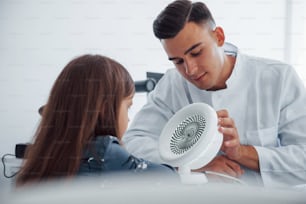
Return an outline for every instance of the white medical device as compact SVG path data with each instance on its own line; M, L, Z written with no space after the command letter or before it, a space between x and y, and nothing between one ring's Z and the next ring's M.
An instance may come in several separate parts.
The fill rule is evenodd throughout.
M218 128L217 123L218 123L216 111L210 106L204 103L194 103L186 106L177 112L175 114L166 124L162 131L159 142L159 147L160 155L163 161L171 166L178 167L178 170L182 183L187 184L199 184L206 183L207 179L204 173L195 172L191 172L192 169L197 169L202 167L211 161L217 154L221 146L223 139L222 134L218 132Z

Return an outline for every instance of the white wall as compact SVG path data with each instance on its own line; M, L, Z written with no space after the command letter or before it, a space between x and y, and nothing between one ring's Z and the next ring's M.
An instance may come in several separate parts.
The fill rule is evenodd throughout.
M160 45L159 41L154 38L152 31L152 22L158 13L171 1L167 0L156 0L152 1L140 0L24 0L0 0L0 7L0 116L0 156L6 153L14 153L15 144L30 141L39 119L38 108L45 103L54 80L66 63L76 56L87 53L94 53L103 54L116 59L126 66L135 80L143 80L147 71L164 72L168 68L172 67ZM223 26L228 40L239 46L242 51L250 54L282 60L295 65L301 76L306 80L306 76L301 68L306 64L302 59L306 57L305 34L305 1L275 0L205 0L215 17L217 24ZM136 94L134 101L134 107L131 114L131 118L145 101L145 94ZM0 183L0 189L5 189L4 184L8 181L3 177L1 164Z
M290 42L289 53L288 52L289 58L289 62L295 67L297 71L300 75L304 82L306 82L306 12L305 14L306 8L306 1L298 0L292 0L291 11L292 15L291 24L291 28L288 32L288 41Z

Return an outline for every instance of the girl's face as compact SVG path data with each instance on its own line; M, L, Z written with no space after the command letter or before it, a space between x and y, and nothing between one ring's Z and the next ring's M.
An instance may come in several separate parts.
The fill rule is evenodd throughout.
M119 110L118 123L119 132L117 136L119 139L120 141L122 137L126 130L127 129L129 120L128 111L131 106L133 102L133 98L134 94L131 95L123 99L120 106Z

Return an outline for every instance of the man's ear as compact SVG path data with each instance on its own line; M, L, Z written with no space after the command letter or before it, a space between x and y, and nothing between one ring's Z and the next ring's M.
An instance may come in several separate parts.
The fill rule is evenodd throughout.
M217 26L213 32L214 32L214 34L216 41L218 45L219 46L223 46L225 41L225 37L224 32L222 28L222 27Z

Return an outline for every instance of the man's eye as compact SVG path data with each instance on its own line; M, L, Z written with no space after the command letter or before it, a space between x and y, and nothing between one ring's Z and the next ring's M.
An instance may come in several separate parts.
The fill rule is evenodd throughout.
M181 60L177 60L176 62L175 60L175 64L179 65L183 63L185 61Z
M202 51L198 51L200 52L191 53L190 52L191 56L195 57L201 54Z

